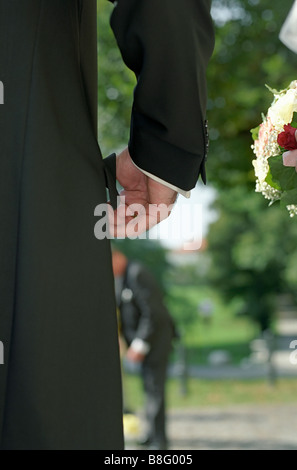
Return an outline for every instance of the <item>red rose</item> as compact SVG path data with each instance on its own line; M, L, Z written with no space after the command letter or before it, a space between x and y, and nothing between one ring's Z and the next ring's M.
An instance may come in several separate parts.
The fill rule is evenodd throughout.
M280 146L286 150L292 150L297 149L296 133L297 129L296 129L289 124L284 126L284 132L280 133L278 137L277 141Z

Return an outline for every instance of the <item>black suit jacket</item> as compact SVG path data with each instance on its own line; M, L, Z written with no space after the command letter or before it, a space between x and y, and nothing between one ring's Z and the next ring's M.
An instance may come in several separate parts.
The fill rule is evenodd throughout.
M106 194L103 162L97 140L97 59L96 0L37 0L0 0L0 78L5 88L5 104L0 106L0 337L5 349L5 364L0 366L0 449L67 450L123 449L121 381L112 267L109 240L97 240L94 236L94 208L101 203L106 203Z
M135 72L137 78L131 122L131 130L129 148L132 159L139 167L184 190L189 190L194 187L200 173L205 182L205 162L208 144L207 130L205 125L207 96L206 77L206 68L214 47L214 32L210 12L210 0L117 0L111 19L111 24L124 60L128 67Z
M120 315L120 323L121 331L128 345L136 338L139 338L153 346L163 336L169 336L174 337L175 331L173 320L169 312L164 303L161 289L154 277L146 267L140 263L132 261L128 264L124 278L122 292L119 305Z

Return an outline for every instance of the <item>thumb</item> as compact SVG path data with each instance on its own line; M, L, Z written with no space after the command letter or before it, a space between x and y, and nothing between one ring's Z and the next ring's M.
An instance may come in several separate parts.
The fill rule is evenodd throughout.
M284 166L289 167L296 167L297 165L297 150L294 150L290 151L284 152L283 157L283 162ZM297 141L297 136L296 139Z

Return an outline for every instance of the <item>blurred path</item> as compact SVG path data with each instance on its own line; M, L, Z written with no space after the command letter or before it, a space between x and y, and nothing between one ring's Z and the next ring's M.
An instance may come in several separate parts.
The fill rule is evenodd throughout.
M224 407L200 408L170 412L168 419L168 429L171 442L170 449L183 450L297 450L297 402L296 404L258 405L240 405Z
M279 404L239 405L220 407L213 407L171 411L168 416L168 427L171 444L170 449L183 450L297 450L297 396L295 404ZM276 377L297 377L297 318L296 311L292 311L283 309L276 322L276 336L270 365L265 358L265 351L262 351L263 355L259 354L259 360L250 361L239 366L228 365L217 367L190 367L188 372L190 376L213 379L224 378L234 378L243 379L268 377L272 370Z
M297 450L297 396L296 403L238 405L219 407L196 407L191 409L173 410L168 413L168 431L170 442L169 450ZM238 366L229 365L213 366L188 366L188 376L207 379L240 379L269 378L271 373L271 364L276 377L297 377L297 317L296 312L282 311L277 321L276 327L277 333L270 365L265 358L265 348L257 353L259 357ZM132 438L127 437L126 450L139 449ZM170 371L170 375L179 376L179 365L176 370L174 366ZM292 341L296 341L296 345L291 345Z
M206 407L169 411L168 418L169 450L297 450L297 404L239 405L219 407ZM140 450L133 438L126 437L126 450Z

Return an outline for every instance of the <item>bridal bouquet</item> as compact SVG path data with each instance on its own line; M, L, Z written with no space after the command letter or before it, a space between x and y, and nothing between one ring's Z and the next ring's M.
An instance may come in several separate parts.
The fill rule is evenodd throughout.
M284 158L283 154L287 151L297 149L296 135L297 125L297 81L293 81L287 89L280 91L269 89L274 94L274 99L266 115L262 117L262 123L256 128L251 130L252 135L254 142L252 148L256 157L253 163L256 179L256 192L260 192L272 204L276 201L280 200L281 204L288 209L291 217L297 216L297 174L295 166L293 167L284 166ZM291 162L285 162L289 166Z

